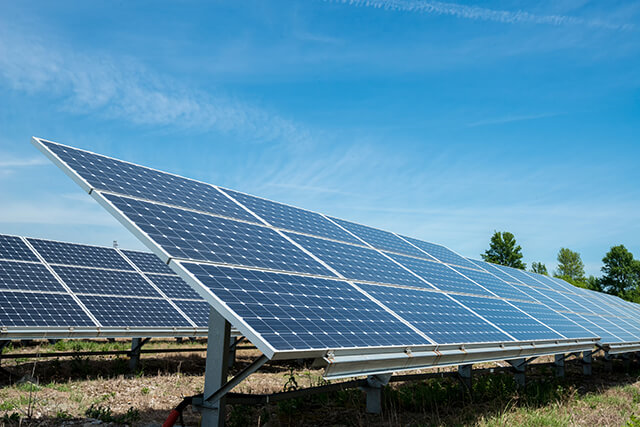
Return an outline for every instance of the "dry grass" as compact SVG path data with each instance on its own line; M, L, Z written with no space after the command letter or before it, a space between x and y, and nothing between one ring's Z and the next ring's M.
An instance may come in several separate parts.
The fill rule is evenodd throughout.
M546 367L533 367L528 374L529 385L526 391L518 391L510 375L488 375L474 378L474 397L463 392L456 381L444 379L407 383L395 383L385 389L383 415L371 415L364 412L364 394L357 389L282 402L261 407L228 406L228 424L241 426L266 424L270 426L325 425L355 426L460 425L497 426L517 425L546 426L621 426L640 413L640 372L636 366L627 372L618 364L613 373L605 373L602 366L595 362L593 376L587 379L581 375L581 366L567 362L567 378L561 381L554 380L552 371ZM21 424L44 425L82 425L88 421L86 409L99 407L117 417L124 417L128 411L135 425L161 424L171 410L183 397L202 392L205 354L199 352L156 355L143 355L140 371L133 375L128 372L128 359L114 356L26 360L5 360L2 365L13 374L11 380L0 388L0 424ZM321 371L293 362L267 365L240 385L235 391L250 393L271 393L281 391L287 382L292 368L299 387L304 388L318 384L321 380ZM254 350L240 350L232 374L251 362L259 354ZM204 342L177 344L174 340L156 341L144 348L180 346L204 346ZM199 416L187 409L184 420L190 425L197 425ZM34 346L11 349L15 352L29 353L36 351ZM49 348L45 345L38 348L44 352ZM127 347L126 342L115 346Z

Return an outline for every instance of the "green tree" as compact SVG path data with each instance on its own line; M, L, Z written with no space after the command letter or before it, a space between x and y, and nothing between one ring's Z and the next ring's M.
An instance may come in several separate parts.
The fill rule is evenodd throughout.
M509 232L497 232L496 230L491 238L489 249L485 251L485 253L480 255L485 261L501 265L508 266L520 269L526 269L526 264L522 260L523 256L521 250L521 246L517 245L516 240L513 234Z
M544 263L538 262L533 262L531 266L531 272L540 274L544 275L548 275L548 271L546 266Z
M627 294L638 291L640 287L640 261L634 259L633 254L626 249L624 245L618 245L611 248L602 260L604 264L601 270L604 274L601 279L602 287L606 292L623 297Z
M554 275L562 278L566 280L568 278L575 282L586 282L584 269L584 265L578 252L574 252L567 248L561 248L557 254L558 267Z

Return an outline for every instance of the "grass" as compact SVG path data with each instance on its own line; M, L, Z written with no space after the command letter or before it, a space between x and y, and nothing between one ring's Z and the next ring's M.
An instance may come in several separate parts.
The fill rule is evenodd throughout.
M614 373L607 373L596 363L591 378L582 377L580 365L567 363L567 378L555 379L552 371L545 367L532 367L527 373L527 389L519 389L510 374L478 375L474 377L472 394L465 390L457 380L450 378L391 384L383 389L383 411L381 415L365 414L365 394L358 388L288 400L260 407L239 405L228 405L227 424L232 426L261 425L267 423L271 426L326 425L374 425L393 426L462 425L495 426L519 425L530 426L619 426L626 425L640 427L640 371L626 371L618 364ZM26 382L0 387L0 424L30 423L44 425L77 422L81 425L90 417L105 422L131 424L160 424L181 398L203 390L204 354L183 354L143 355L141 369L132 375L128 370L126 357L102 356L87 358L72 357L33 361L11 361L4 365L18 377L31 376L35 378L31 383ZM257 393L271 393L286 390L294 390L326 384L320 370L293 362L280 362L266 365L264 369L252 375L234 391ZM55 351L112 349L129 348L130 342L71 342L59 341L54 344L33 343L30 347L14 347L13 352L30 352L58 346ZM240 370L258 355L254 350L239 350L237 363L232 374ZM160 341L157 346L203 346L202 342ZM187 425L196 425L199 417L188 409L184 414Z

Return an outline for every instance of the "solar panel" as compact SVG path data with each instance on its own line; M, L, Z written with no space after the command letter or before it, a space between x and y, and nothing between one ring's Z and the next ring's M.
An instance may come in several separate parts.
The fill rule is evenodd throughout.
M431 261L394 254L390 257L411 270L440 290L450 292L471 293L469 294L491 296L492 294L486 290L443 263Z
M234 218L257 222L256 218L221 193L211 185L173 175L147 168L141 168L129 163L77 150L57 144L43 142L48 148L73 169L79 172L89 184L96 188L170 204L199 211L217 214L230 218Z
M346 282L312 277L198 264L184 263L185 268L196 277L254 330L267 339L276 350L297 350L317 348L334 348L351 347L355 341L358 347L429 344L429 342L383 309Z
M29 238L28 241L35 249L48 263L52 264L71 265L124 270L134 270L117 252L109 248L75 244L69 243L46 240Z
M519 340L537 339L540 340L549 340L562 339L563 337L550 328L530 317L505 301L471 296L457 295L453 297L512 336Z
M345 277L359 281L364 281L412 286L428 286L419 279L387 258L379 252L373 249L306 236L297 235L292 237L294 240L326 263Z
M510 337L485 320L480 318L445 294L420 290L383 286L359 284L365 291L420 329L424 333L434 341L442 344L511 341Z
M270 224L275 227L283 229L341 241L350 243L361 244L361 242L320 214L248 195L230 190L222 190L230 195L236 200L248 208Z
M0 261L0 288L7 290L30 291L42 291L65 292L64 288L49 271L47 268L40 264L9 261Z
M198 213L118 196L108 195L105 197L117 208L134 220L137 225L150 237L159 243L165 251L173 257L184 259L203 260L219 263L245 265L270 269L328 275L328 271L303 251L296 247L275 231L264 226L245 223L206 214Z
M155 255L151 253L127 250L120 250L120 252L134 264L141 271L145 273L153 273L175 275L175 273Z
M410 255L416 257L432 259L429 255L392 233L370 227L336 218L330 218L332 220L364 241L375 248L387 251Z
M40 327L44 328L59 327L80 327L84 326L91 327L95 325L89 317L70 295L47 293L32 293L7 291L1 290L0 295L0 324L3 328L16 327Z
M348 366L357 358L373 363L379 371L414 368L421 364L450 363L452 356L440 358L435 351L448 351L467 363L495 359L501 348L518 348L518 355L553 354L553 348L578 352L589 348L598 336L532 297L533 289L553 289L547 281L539 281L533 276L491 271L441 246L283 205L49 142L33 139L38 147L166 262L218 312L249 338L268 358L318 357ZM187 311L207 312L199 302L175 300L175 304ZM407 357L414 351L433 354L432 359ZM471 353L462 350L457 344L476 346ZM171 285L157 287L172 294Z
M199 312L197 322L183 313L174 299L180 298L207 304L170 269L163 270L166 274L145 274L138 271L114 248L92 246L14 236L0 235L0 252L15 260L0 260L0 338L14 338L124 336L135 336L134 327L143 336L190 336L206 334L208 312L204 322ZM131 251L127 251L148 270L150 265L156 270L164 266L155 255ZM163 288L174 292L175 296L167 297L161 292ZM150 279L160 277L158 286Z
M39 260L29 248L20 238L16 236L0 235L0 259L30 261L38 262Z
M141 298L100 296L96 295L79 295L80 299L103 326L108 327L126 328L135 327L153 327L166 328L168 324L177 327L191 327L190 322L179 314L166 300Z
M449 264L470 268L477 268L474 264L460 255L441 245L427 242L409 237L401 236L401 237L424 251L439 261Z

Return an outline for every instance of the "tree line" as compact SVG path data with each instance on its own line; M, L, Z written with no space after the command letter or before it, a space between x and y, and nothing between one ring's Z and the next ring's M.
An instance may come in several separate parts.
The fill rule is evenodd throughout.
M598 277L585 275L584 266L579 253L566 248L561 248L557 255L558 267L553 272L553 276L564 280L575 286L616 295L626 300L640 303L640 260L635 259L632 253L626 249L624 245L618 245L610 248L603 258L602 276ZM485 261L497 264L526 270L527 266L522 260L522 248L517 243L514 235L509 232L496 232L491 237L489 247L481 256ZM530 271L541 274L549 275L546 265L540 262L533 262Z

